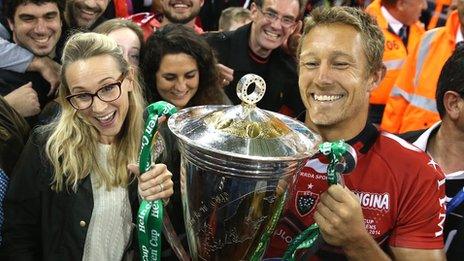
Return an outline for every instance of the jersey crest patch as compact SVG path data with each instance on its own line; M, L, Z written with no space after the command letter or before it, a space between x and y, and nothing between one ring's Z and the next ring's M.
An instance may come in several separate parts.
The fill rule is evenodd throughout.
M314 193L310 191L298 191L296 197L296 209L297 211L300 216L304 216L312 212L315 207L317 202L318 202L319 195Z

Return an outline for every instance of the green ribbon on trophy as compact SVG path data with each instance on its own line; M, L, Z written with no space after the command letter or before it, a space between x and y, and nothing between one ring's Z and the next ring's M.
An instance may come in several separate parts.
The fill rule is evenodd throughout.
M162 200L150 201L143 200L139 208L137 218L137 224L139 247L142 261L143 260L157 261L161 259L161 238L163 219L163 204ZM139 159L139 167L140 173L145 173L152 167L151 157L152 143L153 137L157 130L159 117L164 116L169 116L176 112L176 108L172 105L163 101L162 101L151 104L146 108L147 118L145 124L145 129L142 138Z
M328 165L327 172L327 180L330 185L334 185L342 181L341 176L344 170L339 168L343 156L348 150L348 145L344 141L340 140L341 141L329 142L325 142L319 146L319 151L328 157L330 161ZM313 246L320 234L318 225L314 223L293 239L286 251L283 257L283 260L295 260L295 254L297 250L310 248Z
M266 227L264 232L261 236L259 243L249 260L252 261L257 261L261 260L262 256L263 255L268 243L269 239L271 236L279 219L284 206L285 200L287 196L287 192L284 192L284 195L280 197L280 199L277 203L278 205L275 211L271 217L270 221Z

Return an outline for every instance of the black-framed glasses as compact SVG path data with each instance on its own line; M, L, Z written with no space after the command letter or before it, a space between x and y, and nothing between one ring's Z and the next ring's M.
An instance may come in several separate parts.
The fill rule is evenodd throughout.
M116 82L105 85L99 89L95 93L83 92L79 93L70 95L65 97L71 105L71 106L77 110L83 110L87 109L91 107L93 103L94 97L98 97L102 101L107 102L111 102L116 100L120 97L121 93L121 86L124 79L126 75L123 72L119 78L118 78Z
M276 22L274 21L280 20L281 25L286 28L288 28L296 24L296 18L289 17L285 16L281 16L277 13L273 11L263 11L261 7L257 6L256 6L259 11L264 15L265 19L266 19L271 22Z

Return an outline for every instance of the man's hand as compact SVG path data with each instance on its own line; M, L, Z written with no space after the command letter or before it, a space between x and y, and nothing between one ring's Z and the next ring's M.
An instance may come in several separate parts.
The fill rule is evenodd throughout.
M222 64L217 63L219 64L216 65L219 71L220 83L221 87L224 87L230 84L230 83L233 79L233 76L234 70Z
M26 117L33 116L40 113L40 105L36 91L32 87L32 83L30 82L13 91L4 97L8 104L16 110L21 116Z
M27 69L29 71L34 71L39 72L42 76L51 86L49 91L47 95L52 97L55 96L56 91L60 83L59 75L61 67L60 65L48 57L35 57Z
M331 185L328 190L321 195L321 199L317 206L317 210L314 216L315 221L319 225L322 236L327 243L344 248L349 248L360 242L364 242L365 239L371 237L365 229L364 221L361 206L355 194L347 188L340 185Z

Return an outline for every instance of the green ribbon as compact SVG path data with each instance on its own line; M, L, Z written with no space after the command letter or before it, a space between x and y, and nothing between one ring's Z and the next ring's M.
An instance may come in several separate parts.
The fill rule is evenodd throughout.
M344 141L340 140L341 141L329 142L325 142L319 146L319 151L328 157L330 161L328 165L327 172L327 180L329 185L333 185L339 183L341 179L340 169L337 169L337 165L341 164L341 160L343 155L348 151L348 145ZM320 234L318 225L314 223L293 239L283 256L282 260L295 260L295 254L297 250L301 249L305 249L313 247L316 241Z
M149 201L143 200L139 208L137 218L137 224L139 247L141 258L144 261L159 261L161 258L161 239L163 215L163 205L162 200ZM164 101L160 101L149 105L146 109L148 116L145 125L145 129L142 138L139 159L139 167L140 173L145 173L150 169L152 164L151 159L152 143L153 137L157 130L159 117L164 116L169 116L176 112L176 108L172 105Z
M263 234L260 239L259 243L250 259L250 261L256 261L261 260L263 253L264 255L264 251L267 247L267 246L269 239L273 232L281 214L287 194L287 192L284 192L284 195L282 195L277 203L277 208L276 210L271 217L271 219L266 228Z

